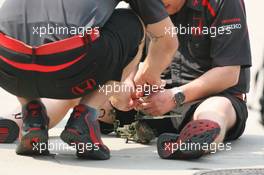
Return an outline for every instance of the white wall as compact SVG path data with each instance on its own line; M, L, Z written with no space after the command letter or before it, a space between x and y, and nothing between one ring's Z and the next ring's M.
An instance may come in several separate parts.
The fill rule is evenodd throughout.
M252 81L257 69L259 69L262 65L263 60L264 62L264 34L263 30L264 30L263 16L263 11L264 1L262 0L245 0L247 12L248 24L250 36L252 53L253 64L252 73ZM249 95L249 102L255 106L258 106L258 98L262 90L263 84L263 80L258 88L256 89L251 88L251 91ZM259 78L264 79L263 75Z

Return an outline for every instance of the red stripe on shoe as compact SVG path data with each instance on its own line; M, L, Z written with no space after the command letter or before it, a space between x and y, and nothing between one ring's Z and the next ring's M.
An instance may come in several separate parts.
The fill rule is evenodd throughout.
M0 143L5 143L6 138L8 137L8 133L0 133Z
M89 129L90 135L91 141L92 139L93 144L97 144L98 143L102 145L103 145L102 141L99 137L98 139L97 136L95 132L95 129L92 124L90 124L88 120L88 116L89 114L85 116L85 121ZM97 122L96 120L95 122Z
M28 131L37 131L42 129L40 128L32 128L28 129Z
M190 138L196 135L198 135L202 134L206 132L209 132L215 129L220 129L220 128L219 124L215 122L210 120L205 120L205 119L203 120L194 120L190 122L184 127L180 133L180 136L178 140L177 139L177 143L184 142Z
M81 134L75 129L68 128L67 131L72 132L70 133L74 133L74 134L79 136Z
M0 134L8 134L9 128L0 128Z

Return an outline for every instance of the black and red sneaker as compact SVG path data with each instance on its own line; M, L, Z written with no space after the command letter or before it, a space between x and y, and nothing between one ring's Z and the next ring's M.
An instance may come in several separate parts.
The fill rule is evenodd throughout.
M165 133L159 136L157 144L157 148L159 156L164 159L178 159L180 160L195 159L199 158L209 151L210 153L210 145L213 143L220 133L220 126L216 123L212 121L208 120L196 120L188 123L182 130L179 134L175 134ZM209 148L206 151L205 148Z
M97 120L97 113L96 109L89 107L85 105L82 104L75 107L70 117L64 130L61 134L61 139L69 145L75 147L77 151L77 157L84 159L106 160L110 158L110 152L107 146L102 142L99 124Z
M12 143L18 138L19 132L19 127L13 120L7 119L0 117L0 143Z
M20 155L47 155L49 154L48 147L48 128L49 120L45 106L40 102L38 101L32 101L25 105L22 109L22 118L23 122L20 134L19 143L16 150L16 153Z

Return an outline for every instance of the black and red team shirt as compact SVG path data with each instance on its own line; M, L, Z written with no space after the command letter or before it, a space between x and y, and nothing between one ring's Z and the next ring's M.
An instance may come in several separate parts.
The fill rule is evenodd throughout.
M6 0L0 8L0 31L12 37L32 46L36 46L55 41L65 39L75 34L76 32L70 29L81 27L103 27L112 14L118 3L123 0ZM161 0L126 0L132 8L142 19L146 25L158 22L169 16ZM55 34L45 34L40 37L37 33L35 29L42 27L46 27L48 30L48 25L55 27L60 31L58 27L67 27L68 30L73 32L54 32Z
M245 93L249 91L251 56L251 52L244 4L243 0L187 0L186 4L181 10L181 11L170 17L177 28L184 27L198 27L197 31L191 28L189 34L183 34L184 32L182 28L182 33L178 32L178 35L180 43L179 51L175 56L175 58L169 69L166 70L163 77L168 80L170 84L169 87L179 86L187 83L197 78L209 70L216 67L240 65L241 69L239 83L235 86L227 90L227 92L234 93ZM224 28L224 33L216 34L207 32L206 29L211 27Z

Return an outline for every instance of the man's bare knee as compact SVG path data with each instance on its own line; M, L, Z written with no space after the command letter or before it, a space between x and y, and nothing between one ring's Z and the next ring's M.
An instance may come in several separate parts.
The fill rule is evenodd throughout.
M234 108L230 100L225 97L211 97L204 101L196 110L193 117L195 119L193 120L202 119L206 119L214 121L220 124L222 128L228 130L233 126L234 126L236 119L236 113Z

